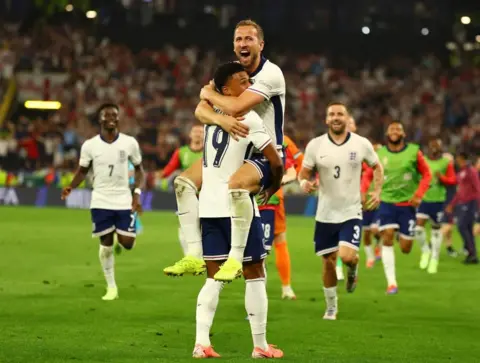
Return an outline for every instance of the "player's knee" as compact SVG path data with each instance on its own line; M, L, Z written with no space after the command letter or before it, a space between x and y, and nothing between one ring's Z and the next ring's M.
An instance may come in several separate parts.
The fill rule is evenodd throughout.
M381 233L381 237L383 245L388 246L393 246L393 242L394 232L392 231L384 231L382 232Z
M113 232L106 235L100 237L100 241L101 245L106 246L108 247L113 245L114 241L114 236Z
M259 262L250 262L244 263L243 268L243 274L245 279L247 280L251 280L255 279L264 278L265 276L264 264L263 260Z
M331 253L329 254L323 255L323 261L324 265L327 270L331 270L331 269L335 270L336 264L337 254L335 253Z
M187 177L181 175L177 177L176 177L174 181L174 185L175 193L179 196L185 192L192 192L196 194L198 193L198 189L194 182Z
M127 250L132 250L135 244L135 237L125 236L119 235L118 237L118 241L122 246L124 248Z
M207 277L213 279L215 274L219 271L221 264L225 261L206 261Z
M403 254L408 254L411 252L413 244L411 240L400 240L400 248Z

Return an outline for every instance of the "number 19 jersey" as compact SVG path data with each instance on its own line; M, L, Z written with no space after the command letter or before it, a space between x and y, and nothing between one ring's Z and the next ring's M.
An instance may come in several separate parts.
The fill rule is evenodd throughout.
M139 144L133 137L120 133L117 139L111 143L106 143L99 134L88 140L82 145L79 164L83 167L91 167L93 172L93 189L90 209L127 210L131 209L132 201L132 196L129 184L129 172L128 161L130 160L134 166L141 164L142 160Z
M365 138L353 133L349 133L345 141L341 144L337 144L326 134L311 140L306 147L303 164L305 168L318 171L319 175L318 203L316 217L316 221L327 223L341 223L353 219L362 219L361 192L361 182L362 162L365 161L370 167L378 164L378 158L371 143Z
M221 128L217 126L205 125L204 148L202 175L202 187L199 196L199 216L202 218L221 218L230 217L230 212L228 192L229 191L228 184L231 176L243 165L244 161L249 158L253 148L262 150L273 141L272 140L266 130L262 120L256 112L250 111L245 116L244 122L249 128L249 135L245 138L241 138L237 141ZM255 215L259 216L258 209L255 203Z

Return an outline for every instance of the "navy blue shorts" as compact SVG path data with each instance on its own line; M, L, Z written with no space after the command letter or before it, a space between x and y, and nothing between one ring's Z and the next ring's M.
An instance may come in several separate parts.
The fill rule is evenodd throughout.
M260 210L261 219L263 231L263 236L265 248L268 252L271 250L274 238L275 224L275 210L267 209L263 209L265 210Z
M338 251L340 245L346 245L357 250L359 249L361 238L361 231L362 219L352 219L341 223L325 223L316 221L314 235L315 253L320 256Z
M363 218L362 224L364 229L368 229L378 227L379 222L378 219L378 209L374 210L366 211L363 211L363 215L362 220Z
M269 161L261 154L254 154L251 158L245 161L253 165L257 170L260 176L260 188L261 186L260 192L270 187L273 181L273 177ZM286 160L284 155L282 158L284 166L286 161Z
M200 221L202 232L203 255L205 260L217 260L221 261L227 259L231 246L231 221L229 217L224 218L201 218ZM263 242L263 231L260 217L254 217L251 226L244 254L244 262L257 262L262 260L267 256Z
M406 239L413 239L415 234L416 220L416 212L414 207L410 206L398 206L394 204L382 202L378 210L378 215L380 222L380 231L391 228L398 229L401 236Z
M417 211L416 217L422 219L430 219L435 226L441 224L444 218L444 206L445 208L444 202L422 202Z
M96 209L91 209L92 226L93 230L92 235L95 237L100 237L115 231L121 235L132 237L136 237L136 219L135 214L130 210L118 210Z

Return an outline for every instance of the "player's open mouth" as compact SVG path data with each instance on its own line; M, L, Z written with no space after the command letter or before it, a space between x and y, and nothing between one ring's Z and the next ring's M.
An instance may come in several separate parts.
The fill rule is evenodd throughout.
M250 52L246 50L242 51L240 51L240 56L243 58L248 58L250 56Z

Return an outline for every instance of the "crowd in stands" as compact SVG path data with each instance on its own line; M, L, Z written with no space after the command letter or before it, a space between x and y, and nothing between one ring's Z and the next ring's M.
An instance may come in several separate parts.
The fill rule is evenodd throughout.
M103 102L115 102L122 106L121 130L138 138L144 154L145 168L151 172L162 170L177 147L187 142L188 132L194 120L193 114L201 86L209 82L219 61L233 60L233 54L220 54L213 49L207 51L194 47L180 49L172 45L166 45L157 50L144 50L135 54L125 45L112 43L107 39L97 39L81 29L65 27L40 27L28 35L19 35L14 26L0 30L0 44L4 45L0 58L0 97L3 97L2 81L11 77L12 71L39 74L47 72L65 75L65 81L58 83L27 81L17 85L18 94L39 93L47 99L60 101L63 106L60 110L33 117L17 112L3 123L0 135L0 168L11 171L30 170L74 169L82 142L97 132L96 110ZM433 54L426 54L419 64L399 56L371 69L357 64L348 72L340 69L322 54L282 54L271 51L267 42L266 55L281 67L286 77L287 91L285 131L302 148L312 138L325 131L325 107L332 99L347 104L358 125L358 133L379 142L383 141L385 126L390 120L397 119L403 121L410 140L423 144L432 136L441 136L449 152L463 148L474 155L480 155L480 72L479 68L446 69Z

